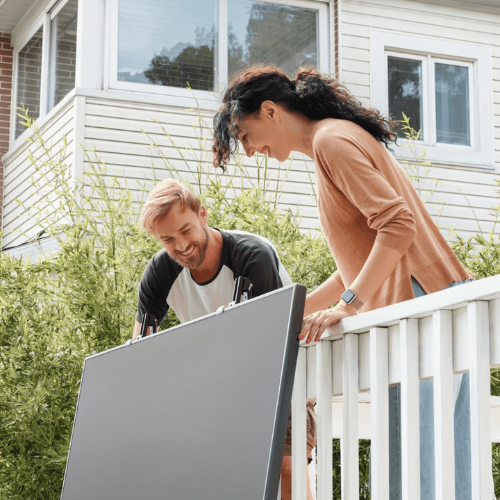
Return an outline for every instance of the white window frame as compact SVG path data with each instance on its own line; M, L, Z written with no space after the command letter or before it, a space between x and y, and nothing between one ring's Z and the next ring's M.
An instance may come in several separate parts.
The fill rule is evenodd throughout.
M371 101L373 105L384 113L388 113L388 56L422 60L423 108L424 140L419 142L419 149L425 149L425 159L443 165L459 165L495 169L495 164L491 48L487 46L450 42L437 39L398 34L371 30L370 37L370 79ZM444 144L436 142L435 80L434 63L445 63L469 67L470 146ZM405 145L408 140L398 138L398 144L393 148L397 156L412 159L411 151Z
M216 15L219 23L218 30L217 51L215 55L216 66L219 71L218 79L214 84L217 91L191 90L182 88L130 82L118 81L118 0L110 0L110 16L108 27L107 45L109 49L108 71L105 86L110 89L149 94L159 94L176 98L184 97L189 99L193 97L201 101L218 101L220 97L218 91L223 91L226 87L228 82L228 68L227 45L228 27L227 0L218 0ZM320 71L328 73L330 69L330 57L328 16L329 0L310 1L306 0L262 0L269 3L318 10L318 66Z
M13 82L11 100L10 141L11 146L29 133L26 129L19 137L15 137L18 116L17 118L18 76L18 55L39 29L43 26L42 39L42 54L41 73L40 96L40 111L37 121L45 118L48 113L52 114L53 111L64 105L62 101L47 112L48 102L49 65L50 55L51 21L66 4L70 0L55 0L44 8L42 14L37 17L28 30L21 33L16 32L13 38L14 49L13 60Z

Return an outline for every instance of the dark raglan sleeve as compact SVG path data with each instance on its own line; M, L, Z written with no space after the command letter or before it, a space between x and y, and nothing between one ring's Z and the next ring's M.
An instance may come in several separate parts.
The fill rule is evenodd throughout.
M167 297L173 282L178 274L171 269L169 263L157 253L148 263L142 276L138 289L139 294L136 318L137 322L142 322L144 313L154 314L159 324L166 318L168 311Z
M283 283L279 271L279 258L270 245L259 239L247 237L241 237L234 246L231 257L233 274L236 280L239 276L249 278L253 285L252 290L253 298L277 289L283 287Z

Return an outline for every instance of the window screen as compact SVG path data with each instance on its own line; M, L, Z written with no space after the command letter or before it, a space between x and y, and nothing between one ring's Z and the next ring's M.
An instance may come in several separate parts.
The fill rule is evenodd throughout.
M318 67L318 11L251 0L229 0L228 5L229 34L228 45L229 60L228 64L230 77L239 70L256 63L274 64L284 70L290 77L294 77L299 67Z
M54 18L51 23L51 47L49 80L48 93L48 110L51 109L60 102L65 95L75 87L76 51L77 19L78 0L69 0L61 10Z
M388 56L388 83L389 113L395 121L403 118L403 113L410 118L410 125L417 131L422 130L420 139L424 140L423 119L422 74L422 62L419 60L407 59ZM398 137L406 138L403 131L398 127Z
M129 82L185 88L189 85L194 90L214 90L214 52L216 44L216 0L184 0L180 2L173 0L119 0L118 55L118 80Z
M41 79L42 57L42 47L43 27L40 28L18 54L18 58L17 63L18 67L17 72L17 98L16 102L18 107L23 107L28 108L30 119L37 119L40 115L40 97ZM16 121L15 138L19 137L25 129L18 118Z
M436 138L438 143L470 146L470 115L469 92L469 68L465 66L461 66L448 64L435 63L435 89L436 111Z

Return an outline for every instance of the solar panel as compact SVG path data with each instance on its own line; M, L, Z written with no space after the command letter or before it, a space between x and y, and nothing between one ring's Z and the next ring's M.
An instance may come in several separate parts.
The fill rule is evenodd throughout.
M87 358L84 366L61 500L135 500L139 499L212 500L276 500L286 427L290 406L306 290L303 285L292 285L202 318Z

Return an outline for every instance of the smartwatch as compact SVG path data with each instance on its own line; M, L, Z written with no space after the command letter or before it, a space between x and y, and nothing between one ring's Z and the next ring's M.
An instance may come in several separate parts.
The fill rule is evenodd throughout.
M364 303L356 297L356 295L352 290L348 289L342 294L341 299L348 304L352 305L355 309L358 309L362 307Z

